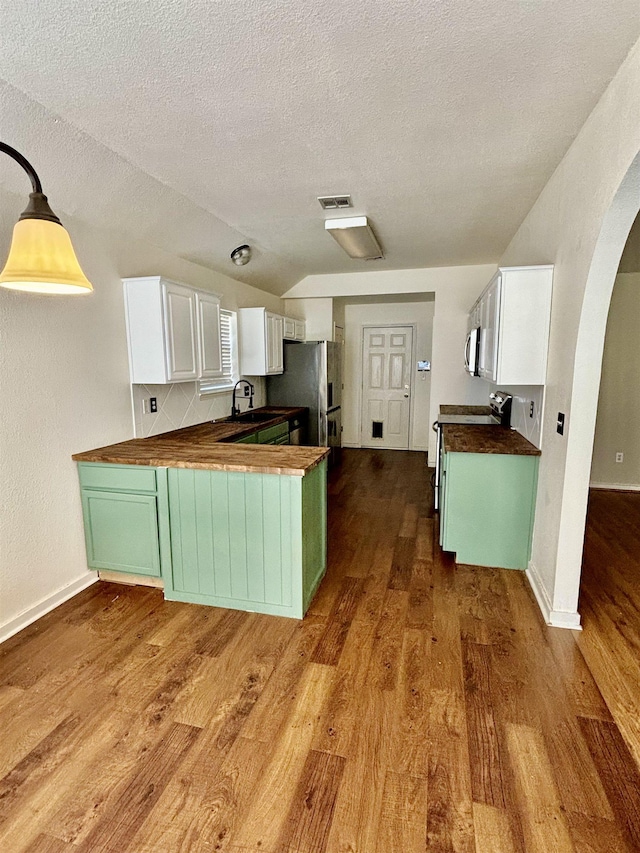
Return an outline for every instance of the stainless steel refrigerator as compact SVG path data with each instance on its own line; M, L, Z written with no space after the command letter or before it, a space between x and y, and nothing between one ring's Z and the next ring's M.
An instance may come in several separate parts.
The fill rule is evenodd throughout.
M342 345L332 341L303 342L284 342L284 374L267 377L267 405L305 406L310 410L306 439L301 443L313 446L329 446L332 450L330 464L334 464L339 460L341 448Z

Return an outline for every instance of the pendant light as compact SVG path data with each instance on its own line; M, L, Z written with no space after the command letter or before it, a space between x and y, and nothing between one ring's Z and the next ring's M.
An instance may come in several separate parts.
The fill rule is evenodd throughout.
M0 142L0 151L9 155L28 173L33 189L29 197L29 202L14 228L12 241L6 264L0 275L0 286L10 289L49 294L79 294L92 292L93 288L81 269L71 243L70 237L49 205L36 172L28 161L17 151L5 143Z

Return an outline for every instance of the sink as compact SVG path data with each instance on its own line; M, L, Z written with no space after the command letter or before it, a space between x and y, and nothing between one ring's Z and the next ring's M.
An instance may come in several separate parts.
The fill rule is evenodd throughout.
M229 419L230 422L241 422L258 423L272 420L278 416L272 413L254 411L248 411Z

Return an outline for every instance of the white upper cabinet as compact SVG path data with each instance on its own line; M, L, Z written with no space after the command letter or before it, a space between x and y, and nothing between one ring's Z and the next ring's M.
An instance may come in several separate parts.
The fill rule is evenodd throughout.
M305 341L305 320L294 320L295 340L301 342Z
M243 308L238 311L240 354L240 367L242 375L269 375L282 373L284 369L283 347L284 329L284 318L263 308Z
M286 317L283 317L283 336L285 340L301 341L305 341L305 321Z
M165 384L174 382L193 381L203 378L213 378L222 374L219 314L219 298L214 294L202 291L156 276L124 279L124 285L131 382L139 384Z
M495 385L545 385L552 291L553 265L501 268L494 277L470 312L471 322L480 326L479 376Z
M197 329L200 372L199 378L206 379L215 378L221 376L223 371L221 347L220 322L220 300L213 294L202 292L196 292L196 299L198 323Z
M289 340L295 340L296 335L295 324L296 322L293 318L283 317L283 333L284 339Z

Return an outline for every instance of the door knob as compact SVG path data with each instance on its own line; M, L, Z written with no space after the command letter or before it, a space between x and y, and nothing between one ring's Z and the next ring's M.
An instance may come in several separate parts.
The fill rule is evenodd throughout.
M409 397L409 394L404 394L404 397L407 398Z

